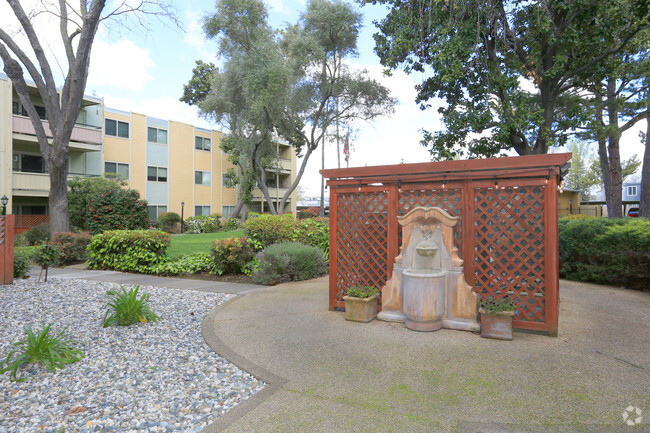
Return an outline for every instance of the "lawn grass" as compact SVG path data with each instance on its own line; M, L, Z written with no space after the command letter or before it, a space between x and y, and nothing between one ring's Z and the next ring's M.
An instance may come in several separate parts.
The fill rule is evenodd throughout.
M167 257L175 257L196 252L209 252L213 241L219 239L223 239L231 237L238 237L244 235L242 231L231 231L227 232L174 235L172 237L171 243L167 250Z

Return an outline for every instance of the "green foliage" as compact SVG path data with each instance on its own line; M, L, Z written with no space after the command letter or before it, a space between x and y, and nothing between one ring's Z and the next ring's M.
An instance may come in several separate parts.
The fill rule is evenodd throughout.
M642 218L631 218L615 219L605 218L573 219L564 218L559 221L560 265L560 276L567 279L605 284L620 285L634 289L647 288L650 280L650 221Z
M48 267L57 263L57 258L58 254L57 247L51 244L43 243L36 250L33 257L34 261L42 268L47 269Z
M258 254L259 266L252 275L253 281L259 284L271 285L289 281L298 281L317 277L322 275L327 272L327 262L321 250L317 248L294 242L272 244Z
M243 236L243 232L239 231L233 231L229 232L210 233L196 234L188 234L181 236L173 236L171 242L170 246L167 250L167 256L173 258L191 254L197 252L209 252L213 241L230 237L236 237Z
M138 293L140 286L138 285L127 292L125 288L121 286L122 292L111 295L112 299L106 304L107 309L103 323L103 327L107 327L115 324L119 326L128 326L139 322L144 323L151 321L157 322L160 318L152 312L148 305L149 293L144 293L138 298Z
M254 255L254 249L250 244L248 238L244 237L234 237L213 242L211 252L215 266L215 271L220 275L226 273L239 273L243 272L245 265L253 259Z
M41 223L30 230L24 233L25 238L28 245L34 245L41 244L50 240L50 233L49 224L45 223Z
M241 227L246 235L252 240L258 243L263 248L272 244L280 242L287 242L292 240L295 221L292 215L288 214L282 215L265 215L249 214L249 218Z
M498 300L492 298L484 299L480 301L480 308L482 308L484 312L488 314L493 313L509 311L515 311L516 307L512 300L507 296Z
M375 294L379 293L379 291L376 287L372 286L364 286L356 285L349 288L346 292L346 296L365 299L370 297Z
M55 233L52 237L51 245L55 247L57 251L57 257L56 264L62 266L81 261L85 261L88 257L87 248L91 240L90 234L81 232L83 233Z
M292 238L293 241L307 245L320 248L328 260L329 256L329 218L315 218L300 220L295 223Z
M317 218L320 214L320 209L315 207L310 207L310 208L299 210L298 215L299 219Z
M19 368L26 364L36 362L42 362L50 372L54 372L57 368L62 369L65 365L78 361L83 358L83 354L79 349L75 348L76 343L66 331L67 327L57 334L53 331L50 333L53 324L51 323L46 326L43 323L43 329L35 333L30 326L26 330L26 338L18 342L13 344L14 348L8 355L5 360L0 362L0 374L5 372L10 371L10 380L20 382L26 380L25 378L17 379L17 373Z
M207 272L213 274L218 274L217 270L215 266L215 262L212 255L206 252L198 252L187 255L183 255L148 268L139 270L139 272L144 273L167 276L168 275L190 275L202 272Z
M427 78L417 86L417 100L423 109L428 108L432 99L441 98L446 103L439 108L446 130L433 133L425 132L422 144L429 146L434 159L499 155L503 150L513 148L521 155L546 153L549 145L562 145L577 127L590 120L601 123L603 117L589 114L584 99L578 96L578 89L588 86L581 79L606 74L614 68L612 58L622 53L621 46L647 27L648 9L643 0L528 2L511 1L491 2L464 0L449 2L419 0L415 2L392 0L366 0L362 3L383 4L391 8L385 19L377 23L379 33L375 34L376 50L383 65L395 69L402 66L408 73L427 74Z
M184 232L189 234L208 233L214 233L218 231L220 226L220 220L219 216L215 215L203 215L201 216L193 216L186 219L184 223Z
M164 212L159 215L157 220L158 226L161 230L171 233L177 231L177 226L181 221L181 216L174 212Z
M219 230L226 232L238 230L241 224L241 223L240 219L236 218L229 218L222 220L221 229Z
M14 248L14 259L13 278L21 278L25 277L28 273L30 268L30 263L33 253L33 248L22 247L20 248Z
M89 259L87 263L90 269L111 269L115 270L139 272L162 263L166 261L166 251L172 236L159 230L114 230L93 236L89 246Z
M118 193L128 184L124 181L113 177L76 177L68 181L68 201L70 221L71 225L81 230L90 230L89 224L93 215L88 211L92 200L107 192Z
M139 193L135 190L130 190L120 189L116 191L107 191L98 195L90 199L88 207L89 220L87 222L87 228L92 233L100 233L107 230L135 230L145 228L149 225L149 215L146 201L140 199Z
M206 63L200 60L195 60L196 66L193 70L193 75L188 84L183 85L183 95L179 100L190 105L197 105L206 98L210 90L210 82L214 73L218 70L214 64L210 63Z

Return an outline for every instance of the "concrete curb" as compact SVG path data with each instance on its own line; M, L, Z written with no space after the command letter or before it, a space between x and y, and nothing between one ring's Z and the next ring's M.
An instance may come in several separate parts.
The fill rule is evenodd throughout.
M266 385L262 390L240 403L221 417L216 419L213 423L209 425L202 431L206 433L212 433L221 431L225 429L247 414L279 390L284 387L288 380L274 374L237 353L222 341L217 335L214 329L214 322L221 309L226 307L233 303L238 301L250 294L241 294L214 308L203 320L201 328L203 337L208 346L218 354L232 363L242 370L246 371L258 379L262 380Z

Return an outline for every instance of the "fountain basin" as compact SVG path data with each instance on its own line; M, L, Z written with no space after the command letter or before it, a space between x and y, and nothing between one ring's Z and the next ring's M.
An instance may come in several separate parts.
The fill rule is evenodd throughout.
M405 315L405 324L408 329L419 331L435 331L442 327L442 319L445 312L445 306L447 279L447 272L439 270L430 270L408 269L403 271L402 279L403 289L403 311Z

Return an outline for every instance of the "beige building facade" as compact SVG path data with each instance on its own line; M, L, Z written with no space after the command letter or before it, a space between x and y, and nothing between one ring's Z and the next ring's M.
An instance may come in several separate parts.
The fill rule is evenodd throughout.
M102 98L85 96L78 121L73 131L69 146L70 176L99 176L105 173L116 173L126 179L129 187L140 192L141 197L147 200L151 217L155 218L163 212L175 212L186 217L197 215L214 215L229 216L237 202L237 189L224 187L224 174L234 167L220 148L222 133L216 130L206 129L185 123L160 119L139 113L123 111L105 107ZM0 196L5 195L9 198L8 213L23 215L48 215L49 178L30 119L26 115L8 78L0 73ZM293 147L277 143L278 156L274 169L267 173L269 190L278 201L295 178L296 168L296 156ZM269 209L257 188L250 210L263 212ZM44 109L39 102L38 92L33 88L33 101L42 117L47 132L48 127ZM295 193L288 202L284 212L296 212Z

